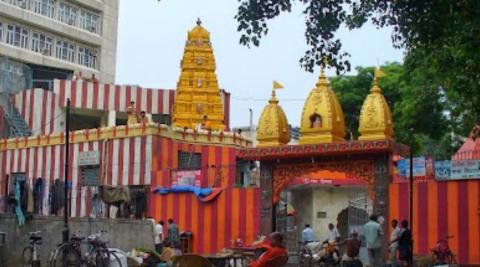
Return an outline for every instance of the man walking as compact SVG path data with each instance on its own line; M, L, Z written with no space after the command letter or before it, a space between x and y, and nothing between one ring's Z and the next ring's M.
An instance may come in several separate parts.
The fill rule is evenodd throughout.
M174 222L172 218L168 219L168 239L170 243L171 243L173 247L177 247L179 244L180 239L179 228Z
M397 267L397 260L398 244L398 240L400 236L400 229L398 226L398 221L395 219L391 221L391 223L392 229L390 237L390 244L389 249L390 261L391 267Z
M378 217L372 214L370 217L370 221L364 225L364 233L366 241L366 245L368 250L369 263L369 267L382 267L382 255L381 242L380 238L384 235L382 228L377 221Z

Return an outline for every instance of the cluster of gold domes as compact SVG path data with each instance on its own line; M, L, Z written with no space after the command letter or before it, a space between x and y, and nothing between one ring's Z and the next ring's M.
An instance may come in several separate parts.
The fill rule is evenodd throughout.
M216 66L210 39L210 33L201 25L201 21L198 19L197 24L192 30L188 32L188 39L186 43L183 57L181 63L181 73L177 86L176 97L172 113L172 122L174 126L184 128L194 128L208 120L208 128L214 130L222 130L225 128L224 121L224 109L216 74L215 73Z
M318 144L345 141L345 125L343 112L341 106L324 73L323 67L318 81L310 93L304 105L301 121L299 144ZM381 72L378 68L375 72L374 83L369 94L362 105L360 117L359 130L361 135L358 140L375 140L390 139L394 136L392 119L390 110L388 105L378 86L378 77ZM288 143L290 138L287 119L274 94L269 103L264 109L259 121L257 133L258 146L273 146L284 145Z

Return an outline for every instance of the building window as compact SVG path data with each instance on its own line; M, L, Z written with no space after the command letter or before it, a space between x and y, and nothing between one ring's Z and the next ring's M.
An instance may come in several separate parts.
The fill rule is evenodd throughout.
M257 162L250 161L238 160L236 166L236 173L235 186L238 187L254 187L259 186L259 169L256 163Z
M44 34L40 33L34 32L32 36L32 45L31 49L35 52L42 53L42 54L47 56L51 56L52 52L53 38Z
M38 14L44 15L49 17L52 18L54 17L54 0L33 0L33 11Z
M75 47L72 43L65 41L57 41L56 46L56 56L57 58L72 62L75 62L74 58L75 54Z
M65 23L69 25L76 25L78 10L77 8L71 6L64 3L60 3L59 7L58 18L60 21Z
M4 41L3 40L3 24L4 23L0 22L0 42Z
M82 47L80 47L78 53L78 64L86 66L90 68L96 68L97 58L97 51L95 50Z
M29 31L25 28L15 25L8 25L7 38L7 42L8 44L24 48L28 48L28 41Z
M201 169L201 153L197 153L180 151L178 153L178 169L184 170L188 170L192 169L196 170Z
M99 16L96 15L82 10L80 13L80 27L93 33L95 33L99 34L100 32L100 20Z

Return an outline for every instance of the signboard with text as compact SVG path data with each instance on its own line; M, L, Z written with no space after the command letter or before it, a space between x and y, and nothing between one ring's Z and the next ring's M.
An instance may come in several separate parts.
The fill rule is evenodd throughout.
M195 186L200 187L201 185L201 170L184 170L180 171L176 171L172 173L172 186L178 185L183 186Z
M93 151L89 151L79 152L78 159L78 166L84 166L99 165L100 163L100 156L99 151L95 150L91 150Z
M451 162L451 179L465 179L480 178L480 161L478 160L454 160L452 161Z
M438 180L446 180L450 179L451 175L451 162L450 160L447 160L443 161L436 161L435 164L435 178Z
M416 157L414 158L413 159L413 177L425 177L426 175L426 161L425 157ZM398 160L397 164L399 175L403 177L409 177L410 171L410 162L409 158Z

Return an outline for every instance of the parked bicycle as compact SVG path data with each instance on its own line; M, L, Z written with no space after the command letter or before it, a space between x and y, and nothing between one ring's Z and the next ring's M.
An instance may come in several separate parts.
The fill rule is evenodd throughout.
M102 235L107 231L101 231L86 238L89 246L88 252L84 254L82 252L81 245L85 238L78 235L73 235L70 241L66 243L59 244L55 250L51 254L49 260L50 267L109 267L113 258L117 266L122 267L121 261L117 254L118 252L110 250L107 246L107 242L102 240Z
M39 246L40 248L42 238L41 236L41 232L39 231L35 231L37 232L31 232L27 235L29 235L29 245L24 248L22 254L22 263L24 267L40 267Z

